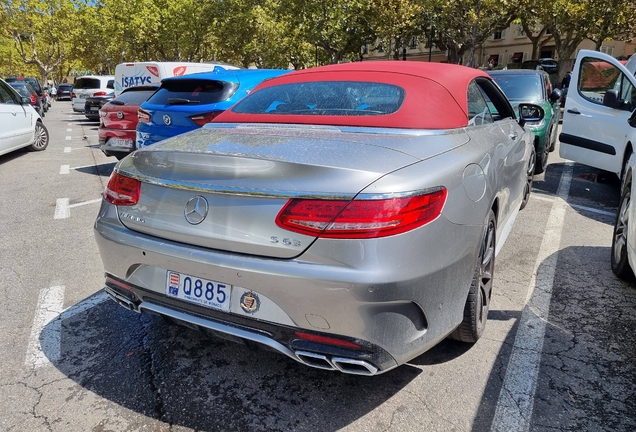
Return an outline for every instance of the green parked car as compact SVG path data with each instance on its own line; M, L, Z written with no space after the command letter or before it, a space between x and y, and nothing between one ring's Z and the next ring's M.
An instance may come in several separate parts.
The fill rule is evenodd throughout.
M516 111L519 103L532 103L540 106L545 112L544 119L536 123L529 122L525 125L535 134L535 149L536 153L535 174L543 173L547 166L549 152L554 151L557 135L557 129L560 116L560 106L561 90L552 88L549 76L545 71L537 70L504 70L488 72L506 95Z

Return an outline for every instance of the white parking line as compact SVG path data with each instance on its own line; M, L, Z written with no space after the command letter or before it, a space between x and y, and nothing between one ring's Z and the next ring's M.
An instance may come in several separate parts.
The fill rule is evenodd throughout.
M104 163L98 164L94 164L82 166L75 167L69 168L73 170L74 170L86 168L92 167L96 167L104 165L109 165L114 163L112 162L106 162Z
M60 358L61 340L61 320L54 320L63 312L64 286L54 286L40 291L40 292L26 354L25 364L31 368L35 368L47 365L51 361L56 361Z
M98 199L91 200L74 204L68 206L69 208L73 208L86 205L91 204L97 203L102 201L102 198L98 198Z
M71 147L65 147L64 149L64 153L71 153L72 149Z
M612 216L612 217L616 216L616 212L611 212L606 210L598 209L592 207L575 204L568 203L569 206L575 209L603 215L608 216ZM552 202L556 199L555 197L533 194L531 199L535 199L548 202Z
M65 131L70 132L72 131L72 128L69 128Z
M71 173L70 172L70 165L61 165L60 170L60 172L58 172L62 175Z
M56 200L56 206L55 210L54 219L62 219L70 217L69 198L60 198Z
M65 138L66 140L70 140L73 138L70 136L66 136Z
M108 299L107 295L103 290L92 296L64 310L63 307L65 286L55 286L41 290L27 349L25 363L28 367L33 369L49 365L53 362L58 362L61 356L61 333L62 321L85 311Z
M70 217L70 209L86 205L98 203L102 201L102 198L95 199L70 205L69 202L69 198L60 198L56 200L56 208L55 210L54 219L64 219Z
M506 432L511 431L529 431L534 402L539 369L557 261L572 176L573 170L573 162L566 162L565 166L549 217L530 283L526 304L523 310L495 412L490 431Z

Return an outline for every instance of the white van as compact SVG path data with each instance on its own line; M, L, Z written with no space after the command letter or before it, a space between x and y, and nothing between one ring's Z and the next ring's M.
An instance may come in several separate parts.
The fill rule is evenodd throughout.
M114 94L114 76L97 76L89 75L76 78L74 82L74 87L72 91L72 109L76 112L84 112L85 106L85 99L89 97L98 96L106 96Z
M125 88L141 85L159 85L162 79L168 77L185 75L194 73L211 71L218 66L228 70L233 69L240 69L239 67L221 62L201 63L175 62L138 62L134 63L123 63L116 66L115 73L115 95L119 95Z

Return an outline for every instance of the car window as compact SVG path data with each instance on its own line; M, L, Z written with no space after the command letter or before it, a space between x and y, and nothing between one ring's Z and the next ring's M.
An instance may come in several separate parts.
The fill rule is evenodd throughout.
M117 96L114 103L120 105L139 106L149 98L157 89L149 89L147 90L140 90L126 91ZM130 88L134 90L134 87Z
M100 79L96 78L80 78L75 81L75 83L74 88L79 90L84 89L97 89L101 88L101 83Z
M228 99L235 92L238 87L237 83L213 80L191 79L181 79L177 80L164 80L160 88L147 102L151 104L166 105L179 105L202 104L218 103Z
M107 84L107 88L110 89L114 89L114 80L109 80Z
M494 121L497 121L509 118L515 119L516 115L514 110L512 107L508 98L493 81L483 77L480 77L475 80L477 83L485 98L491 113Z
M32 92L34 95L35 91L31 92L31 91L27 86L27 85L20 83L15 83L15 82L10 84L20 95L26 97L30 97Z
M622 99L632 104L636 103L633 87L627 77L617 68L609 62L593 57L584 57L581 61L579 72L579 79L577 85L578 91L584 99L597 104L602 105L605 92L612 89L617 90Z
M477 126L494 122L487 102L481 90L475 81L473 81L469 84L468 91L468 114L469 126Z
M237 104L231 111L237 113L260 114L320 115L329 116L366 116L390 114L398 111L404 101L405 91L399 86L383 83L346 81L336 82L311 82L287 84L263 88Z
M16 99L15 100L15 95L8 86L7 86L3 83L0 82L0 103L10 104L14 104L18 103Z
M516 101L517 100L527 102L536 102L542 100L543 98L542 82L540 77L536 75L493 74L493 79L499 86L510 100Z

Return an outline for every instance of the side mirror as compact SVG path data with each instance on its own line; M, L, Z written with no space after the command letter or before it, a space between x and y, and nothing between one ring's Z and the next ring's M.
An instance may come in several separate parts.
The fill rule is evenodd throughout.
M628 123L631 127L636 128L636 110L634 110L628 119Z
M30 105L31 103L31 99L28 97L21 97L21 102L20 100L21 105Z
M553 103L561 99L562 95L562 91L559 89L554 89L551 94L550 97L551 102Z
M521 103L523 104L519 104L519 116L520 120L519 124L523 127L526 123L531 122L537 123L543 120L545 116L545 111L538 105Z
M603 105L612 108L618 108L621 106L622 102L619 98L618 91L613 89L610 89L605 92L603 99Z

